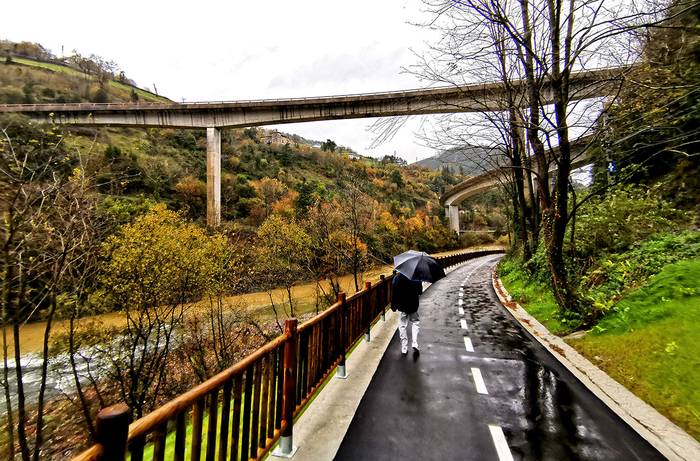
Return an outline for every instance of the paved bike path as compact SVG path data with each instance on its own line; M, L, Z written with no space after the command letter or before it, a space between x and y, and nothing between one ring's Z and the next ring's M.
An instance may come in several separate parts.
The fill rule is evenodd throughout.
M468 262L426 290L420 302L421 330L420 334L421 352L419 358L401 355L397 333L393 337L365 394L336 455L335 460L654 460L666 459L614 414L563 367L508 314L498 301L491 286L490 273L500 256L488 256Z

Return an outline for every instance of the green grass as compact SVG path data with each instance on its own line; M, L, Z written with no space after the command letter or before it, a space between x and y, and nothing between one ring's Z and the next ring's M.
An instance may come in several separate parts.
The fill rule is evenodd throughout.
M21 64L29 66L42 68L50 70L54 72L59 72L73 76L82 77L85 75L79 71L67 66L28 59L27 58L13 57L12 60L15 63Z
M517 261L506 259L499 266L499 274L505 287L515 301L526 307L527 311L536 318L551 332L558 335L563 335L568 334L572 328L557 317L558 307L549 289L544 285L530 280L527 273L518 265Z
M208 437L209 413L205 412L203 418L202 427L201 458L203 460L207 451ZM173 428L168 434L166 438L165 456L164 459L174 459L175 451L175 438L176 434ZM185 450L185 460L191 459L192 429L192 421L188 418L186 427ZM215 455L215 459L218 458L220 434L218 430L220 428L223 409L219 404L217 416L217 431ZM144 454L143 459L147 460L153 458L153 454L154 448L153 444L148 444L144 449ZM233 401L230 406L229 421L229 434L231 430L231 424L233 413ZM241 425L243 421L243 416L242 412L245 393L242 393L241 400ZM227 444L227 452L230 448L230 437ZM239 458L242 441L239 439ZM231 455L229 450L228 456Z
M700 441L700 335L700 257L666 265L642 286L626 294L597 325L582 338L566 341L616 380L667 417L694 437ZM557 308L547 287L527 280L527 274L513 262L505 261L501 270L503 283L514 298L553 333L562 335L571 330L556 318Z
M42 68L76 77L85 77L84 73L67 66L58 64L32 60L27 58L13 57L12 59L14 63L35 67ZM107 83L112 87L122 91L129 95L132 89L137 93L140 99L149 102L160 102L167 103L172 102L166 98L147 91L140 88L112 80Z
M611 376L700 441L700 258L668 265L645 286L627 295L616 307L615 312L607 316L584 338L570 341L571 345L593 361Z

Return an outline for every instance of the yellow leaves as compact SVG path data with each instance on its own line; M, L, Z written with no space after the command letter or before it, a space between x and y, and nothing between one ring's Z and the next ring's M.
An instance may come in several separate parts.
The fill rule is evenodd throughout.
M175 185L175 189L180 193L188 197L193 197L202 198L206 197L207 191L207 184L191 175L188 175L183 178Z
M287 193L283 196L272 205L272 209L273 213L283 215L288 218L290 218L294 215L295 211L294 205L299 195L299 193L295 190L290 189L286 192Z
M341 254L348 254L355 253L362 256L367 255L368 248L366 244L357 238L353 238L351 234L344 230L339 230L332 232L329 236L329 240L334 250L335 251Z
M278 215L273 214L264 221L257 231L258 239L260 243L259 262L266 266L265 270L276 272L299 270L311 258L311 239L301 226L293 221L289 221Z
M394 233L398 232L398 227L395 220L394 216L390 213L385 210L380 213L379 220L380 226L388 232L390 233Z
M418 216L413 216L413 217L406 219L404 223L406 233L415 233L422 232L425 227L425 221Z
M227 254L227 239L221 235L208 236L203 229L185 220L180 214L167 209L164 204L157 204L149 212L131 224L123 226L120 233L112 237L106 242L104 251L109 258L101 281L123 308L145 308L182 302L183 299L190 299L208 289L211 280L220 280L219 274L228 261L222 257Z

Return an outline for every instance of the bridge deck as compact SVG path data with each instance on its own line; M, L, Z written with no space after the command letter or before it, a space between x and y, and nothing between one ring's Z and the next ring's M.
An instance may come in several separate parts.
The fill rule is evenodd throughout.
M542 459L557 460L651 460L664 458L615 415L519 326L498 302L490 285L490 272L498 257L490 256L467 263L428 289L421 299L421 354L415 361L410 353L405 357L400 354L397 334L392 340L361 402L336 456L337 460L455 459L466 460ZM464 316L459 314L459 291L464 283ZM474 352L467 351L465 337L470 338ZM466 320L468 329L461 328L460 319Z

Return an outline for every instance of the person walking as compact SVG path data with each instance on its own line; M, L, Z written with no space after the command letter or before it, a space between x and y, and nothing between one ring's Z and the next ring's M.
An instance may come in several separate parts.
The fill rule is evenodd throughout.
M405 276L401 272L397 272L392 281L392 296L391 307L393 311L399 310L400 314L398 327L401 344L401 350L402 354L406 355L408 351L408 341L407 328L410 320L411 325L412 347L416 357L419 353L418 337L420 326L420 321L418 312L419 304L419 297L422 292L422 282L412 280Z

